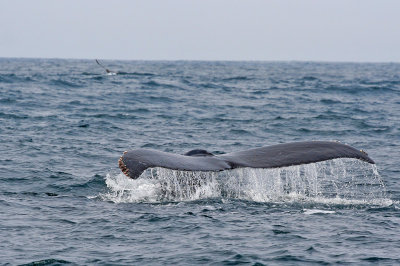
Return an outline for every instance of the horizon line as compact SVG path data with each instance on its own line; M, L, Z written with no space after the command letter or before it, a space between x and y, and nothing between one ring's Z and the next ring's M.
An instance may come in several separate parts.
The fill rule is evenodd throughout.
M334 60L318 60L296 59L269 59L271 60L263 59L126 59L104 58L99 57L93 58L87 58L65 57L25 57L27 56L17 57L12 56L10 57L0 56L0 59L37 59L60 60L96 60L96 59L108 61L138 61L161 62L285 62L289 63L290 62L327 63L338 63L371 64L399 64L400 61L367 61L369 60L361 61Z

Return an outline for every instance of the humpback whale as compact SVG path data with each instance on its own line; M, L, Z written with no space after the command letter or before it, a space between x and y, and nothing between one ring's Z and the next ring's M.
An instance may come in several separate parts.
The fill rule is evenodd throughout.
M312 163L339 158L355 158L372 164L376 163L362 150L358 150L352 147L338 142L322 141L308 141L306 142L299 142L280 144L219 155L215 155L205 150L196 149L188 152L182 155L147 149L137 149L125 152L120 158L118 162L121 171L127 176L133 179L137 179L147 168L158 167L166 168L174 170L191 171L219 171L245 167L256 168L275 168Z

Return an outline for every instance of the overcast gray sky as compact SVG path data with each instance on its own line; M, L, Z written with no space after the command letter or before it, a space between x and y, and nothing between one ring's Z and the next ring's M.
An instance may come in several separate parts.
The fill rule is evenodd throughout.
M78 58L87 58L141 60L301 60L326 61L400 62L400 0L244 0L240 1L230 0L60 0L0 0L0 57Z

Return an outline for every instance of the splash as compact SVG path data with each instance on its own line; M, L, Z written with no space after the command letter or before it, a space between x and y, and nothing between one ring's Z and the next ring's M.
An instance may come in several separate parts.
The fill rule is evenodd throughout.
M108 188L108 192L99 195L104 200L108 200L112 201L116 203L127 202L158 202L158 196L160 193L160 186L161 184L154 179L142 178L135 180L127 178L123 173L114 174L110 173L106 175L106 184Z
M327 210L311 209L305 209L303 210L304 214L308 215L317 214L332 214L336 213L335 211Z
M282 202L287 203L306 202L328 204L338 204L342 205L355 204L384 205L389 204L384 183L375 166L355 159L337 159L317 163L272 169L265 169L243 168L219 172L202 172L182 171L159 168L147 169L140 178L135 180L129 179L121 173L116 175L108 174L106 178L106 183L109 190L103 197L114 202L154 202L177 201L187 201L211 198L238 199L259 202Z

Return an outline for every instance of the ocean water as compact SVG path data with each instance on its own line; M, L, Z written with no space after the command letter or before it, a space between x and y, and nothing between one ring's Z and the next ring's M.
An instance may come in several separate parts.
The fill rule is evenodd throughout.
M391 265L400 263L400 64L378 64L290 62L103 61L107 67L119 73L110 76L92 60L28 59L0 58L0 264L17 265L107 264L111 265L208 264L228 265L371 264ZM117 162L123 151L136 148L147 148L182 154L192 149L204 149L217 154L281 143L309 140L336 140L366 151L377 164L373 165L350 159L338 159L314 164L276 169L242 169L212 173L175 171L159 168L149 169L138 180L130 180L120 172Z

